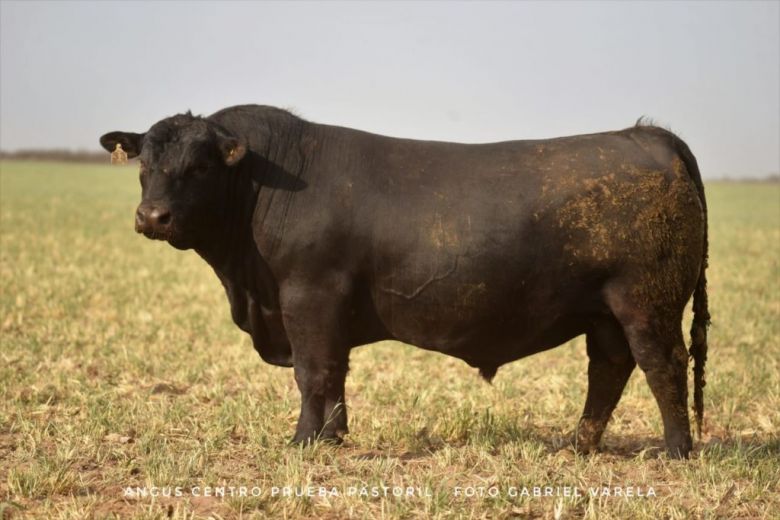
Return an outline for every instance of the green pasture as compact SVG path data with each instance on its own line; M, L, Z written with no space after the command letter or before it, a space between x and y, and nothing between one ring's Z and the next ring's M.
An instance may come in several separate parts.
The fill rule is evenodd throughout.
M4 162L0 164L0 518L233 518L239 516L265 518L779 518L780 502L780 183L707 183L710 218L710 308L713 315L705 396L705 430L690 461L670 460L664 455L660 414L641 373L636 370L605 434L602 453L577 456L568 443L584 403L587 379L584 338L501 368L491 386L463 362L390 341L354 350L347 390L351 429L344 446L288 447L297 416L299 395L290 370L264 365L247 336L232 324L224 292L214 273L196 254L144 239L133 231L133 214L140 195L136 168L37 162ZM533 496L533 487L551 487L554 496Z

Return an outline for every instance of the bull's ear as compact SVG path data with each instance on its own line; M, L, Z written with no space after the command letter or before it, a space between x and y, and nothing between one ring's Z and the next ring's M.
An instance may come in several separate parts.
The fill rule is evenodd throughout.
M114 131L106 134L100 137L100 143L106 151L113 152L116 148L116 144L121 144L123 149L127 154L128 158L132 158L138 156L141 152L142 145L144 134L131 133L129 132Z
M247 149L246 143L242 140L235 137L222 134L217 136L218 146L224 162L228 166L233 166L239 162L245 156Z

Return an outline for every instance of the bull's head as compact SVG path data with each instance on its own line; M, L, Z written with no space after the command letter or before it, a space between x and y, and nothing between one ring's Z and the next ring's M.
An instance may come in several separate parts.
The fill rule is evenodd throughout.
M229 170L237 165L245 155L247 148L245 143L222 127L205 119L186 114L165 119L155 124L144 134L116 131L105 134L100 139L101 146L111 152L120 143L130 158L139 157L142 199L135 216L135 229L149 238L165 240L178 249L197 248L199 240L219 232L220 206L225 201L218 196L228 188Z

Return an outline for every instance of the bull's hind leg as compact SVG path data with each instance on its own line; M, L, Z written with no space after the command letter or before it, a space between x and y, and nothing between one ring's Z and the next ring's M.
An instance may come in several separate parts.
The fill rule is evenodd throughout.
M664 426L664 436L668 454L674 458L687 458L692 448L692 443L687 406L687 371L688 355L685 347L681 329L681 309L679 312L659 307L649 310L632 302L629 297L612 294L610 306L623 327L633 356L640 368L645 374L649 386L659 406Z
M631 354L628 343L619 324L612 317L596 322L587 335L587 352L589 357L588 378L588 391L584 410L577 428L575 446L580 453L588 453L596 449L613 411L635 366L635 362Z
M674 458L687 458L692 448L692 443L687 406L687 355L679 323L675 326L669 325L656 326L645 324L629 326L626 331L633 354L640 367L645 373L648 384L658 404L663 419L665 443L670 456Z

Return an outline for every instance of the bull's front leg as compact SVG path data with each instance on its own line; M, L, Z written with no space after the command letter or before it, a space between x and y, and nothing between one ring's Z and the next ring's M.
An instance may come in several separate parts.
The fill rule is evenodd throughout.
M347 418L344 388L348 368L349 346L345 338L344 310L346 305L346 288L337 279L315 284L287 284L280 289L280 302L282 307L284 323L292 348L295 379L301 394L301 411L292 443L308 443L318 440L340 443L342 435L347 432Z

